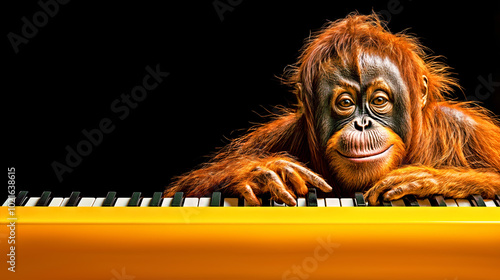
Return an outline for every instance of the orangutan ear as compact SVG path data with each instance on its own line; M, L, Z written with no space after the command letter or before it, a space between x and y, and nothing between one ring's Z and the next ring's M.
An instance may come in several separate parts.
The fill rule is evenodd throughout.
M422 110L425 106L427 102L428 90L428 78L424 75L421 77L423 78L424 90L422 94L421 105Z

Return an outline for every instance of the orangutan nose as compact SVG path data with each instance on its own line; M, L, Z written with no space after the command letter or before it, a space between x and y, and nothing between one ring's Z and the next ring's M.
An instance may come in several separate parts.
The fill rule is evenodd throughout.
M358 119L354 121L354 126L356 130L363 132L363 131L371 128L372 126L372 120L369 118L361 118L363 119Z

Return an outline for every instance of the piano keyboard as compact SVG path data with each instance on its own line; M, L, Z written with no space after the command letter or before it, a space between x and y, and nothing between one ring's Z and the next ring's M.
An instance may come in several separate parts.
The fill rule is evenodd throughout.
M143 196L139 191L122 198L112 191L104 197L87 197L76 191L65 197L52 197L50 191L31 197L26 192L19 192L13 206L9 199L1 208L0 240L15 234L16 273L10 274L12 279L209 279L454 279L498 279L498 262L500 255L500 199L487 200L478 195L456 200L438 196L422 199L411 196L376 207L368 207L360 193L351 198L319 198L313 189L306 196L297 200L298 207L286 207L265 197L261 198L264 207L233 207L246 205L241 199L225 198L218 192L203 198L185 197L181 192L168 199L159 192ZM10 227L13 212L16 219L14 232ZM4 259L10 248L1 246Z
M162 198L162 192L156 192L150 197L142 197L142 192L134 192L131 197L117 197L117 193L112 191L108 193L106 197L80 197L81 193L76 191L71 193L70 197L51 197L51 192L47 191L43 192L40 197L28 197L28 191L21 191L18 195L14 206L20 206L31 207L35 206L64 207L74 206L79 207L215 207L230 207L247 206L246 201L240 198L229 197L224 199L220 192L214 192L211 197L185 197L181 191L177 193L172 197ZM397 207L403 206L422 207L438 206L449 207L500 207L500 201L499 195L496 195L496 199L484 199L479 195L473 195L467 199L457 199L445 198L439 195L421 199L417 198L413 195L407 195L401 199L388 202L384 201L382 205ZM306 197L298 197L296 207L351 207L368 206L364 199L362 193L355 193L354 198L318 198L315 189L312 187ZM285 207L288 206L264 197L260 199L262 206ZM2 206L6 206L10 203L10 199L7 199Z

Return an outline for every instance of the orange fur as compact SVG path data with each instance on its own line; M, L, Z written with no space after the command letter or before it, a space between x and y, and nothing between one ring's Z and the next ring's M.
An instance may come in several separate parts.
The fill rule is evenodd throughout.
M401 161L405 153L405 147L400 137L387 127L387 133L390 139L387 141L388 145L392 145L392 152L390 157L384 159L380 162L372 162L359 164L355 164L344 160L341 155L337 152L337 146L339 143L339 138L343 133L343 129L334 134L328 142L328 146L326 152L327 157L334 173L337 174L336 178L346 191L346 193L352 193L365 190L372 185L386 174L401 165Z
M456 198L467 198L472 194L478 194L485 198L493 198L500 188L500 174L491 170L483 169L457 168L458 167L437 169L431 167L417 165L419 166L409 166L397 169L387 174L384 179L379 182L365 194L370 205L377 205L379 196L383 195L385 200L392 200L399 199L405 195L412 194L421 197L429 197L435 194L440 194L446 197Z
M337 189L349 192L375 183L368 196L392 189L403 188L418 195L441 193L451 197L459 197L476 192L481 193L488 197L500 192L500 130L498 120L484 109L472 104L448 101L447 97L458 84L450 75L446 66L427 54L416 38L405 34L391 34L376 15L351 14L344 19L329 23L306 43L297 62L286 74L286 82L294 88L298 101L298 105L270 122L252 129L249 133L231 143L216 154L210 161L199 168L176 178L165 192L165 196L171 196L177 191L184 191L190 196L206 196L218 188L230 195L240 195L251 188L256 195L270 190L265 185L274 183L273 192L281 191L278 180L282 181L285 188L290 189L289 184L295 185L292 191L300 195L305 192L304 182L310 185L312 181L322 186L321 177ZM333 175L341 164L331 151L338 140L335 134L329 142L326 150L319 145L316 123L315 107L318 100L315 95L319 78L327 71L333 60L337 65L355 60L360 51L390 58L397 66L409 91L411 101L408 109L411 126L404 142L391 131L397 154L375 175L366 170L350 170L334 181ZM316 177L306 173L297 174L287 169L295 164L308 168L321 176ZM422 95L427 92L427 101L423 104ZM422 78L425 74L427 78L427 88ZM341 166L341 171L349 170L347 166ZM264 176L272 172L279 176Z

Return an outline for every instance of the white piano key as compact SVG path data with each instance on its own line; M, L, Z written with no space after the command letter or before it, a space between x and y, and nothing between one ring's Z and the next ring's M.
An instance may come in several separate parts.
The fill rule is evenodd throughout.
M244 200L244 206L252 207L255 205L249 205L247 201L248 200ZM262 205L262 199L260 198L258 198L259 201Z
M164 198L161 204L161 207L170 207L171 203L172 203L173 197L166 197L168 198Z
M458 206L461 207L470 207L472 206L469 200L465 199L457 199L455 200Z
M223 207L238 207L238 198L225 198L223 203Z
M209 197L201 197L199 200L198 207L209 207L210 205L211 198Z
M444 200L445 202L447 207L458 207L458 206L455 200L453 199L446 199Z
M417 199L417 201L419 204L419 206L424 207L430 207L432 206L429 200L430 199Z
M342 207L354 207L354 202L353 198L340 198L340 203Z
M92 197L82 197L79 202L77 206L78 207L92 207L96 199Z
M339 198L325 198L325 201L326 207L341 207L340 200Z
M117 197L114 207L126 207L129 202L131 198L129 197L119 197L118 199Z
M318 207L324 207L326 206L325 199L323 198L318 198L317 201Z
M149 203L151 202L152 198L148 198L144 197L141 202L140 205L140 207L149 207Z
M35 206L38 201L41 198L39 197L31 197L31 199L30 197L24 206L26 207L30 207L31 205L31 207Z
M12 200L13 202L15 198L7 198L5 202L4 202L2 206L8 206L8 205Z
M187 197L184 199L184 203L183 206L186 207L198 207L199 202L199 198L195 197Z
M494 201L495 200L489 199L484 199L484 200L486 207L497 207Z
M96 198L92 206L93 207L102 207L103 202L105 201L105 197L100 197Z
M404 199L397 199L399 200L395 200L391 201L392 206L395 207L402 207L406 206L403 200Z
M61 206L62 201L63 203L63 198L61 197L53 197L48 206L49 207L57 207Z
M275 207L285 207L288 206L284 203L279 203L273 200L272 201L272 206Z
M300 207L305 207L307 206L306 201L306 199L302 197L299 197L297 200L297 205L295 206Z
M60 205L62 207L66 206L67 202L69 201L69 197L66 197L65 199L64 197Z

